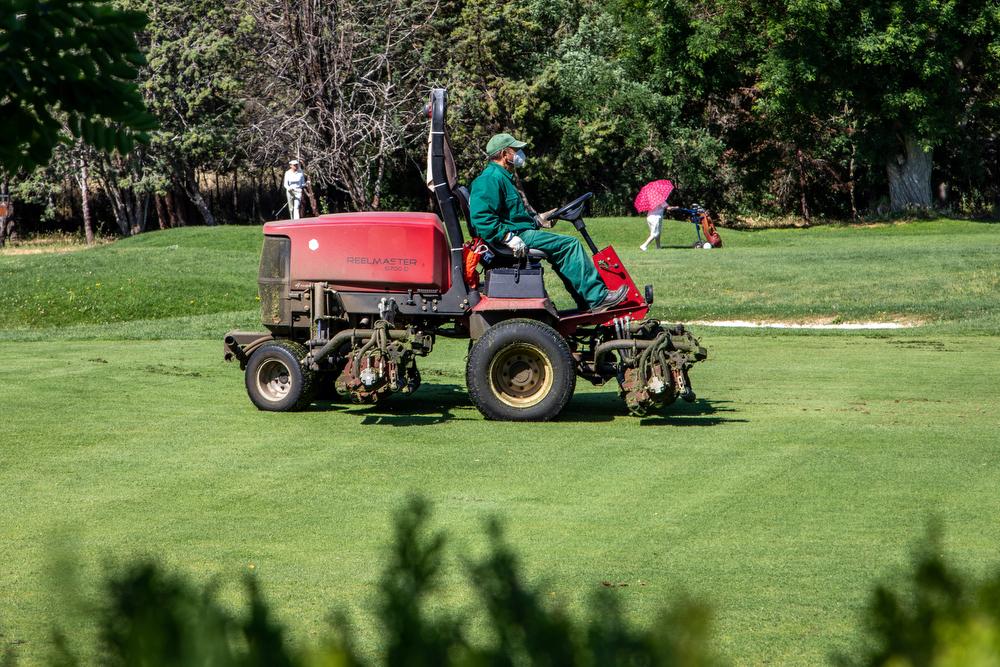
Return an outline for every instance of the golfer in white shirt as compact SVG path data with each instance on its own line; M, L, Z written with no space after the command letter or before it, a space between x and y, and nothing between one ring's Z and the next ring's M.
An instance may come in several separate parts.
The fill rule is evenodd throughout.
M285 172L284 179L284 187L286 191L290 219L295 220L300 219L300 206L302 198L302 192L306 185L306 179L304 173L301 172L298 159L289 161L289 169Z

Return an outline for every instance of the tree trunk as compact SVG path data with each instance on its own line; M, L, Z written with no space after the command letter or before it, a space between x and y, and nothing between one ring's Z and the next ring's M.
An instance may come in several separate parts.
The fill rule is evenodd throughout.
M233 221L240 221L239 198L239 183L238 176L239 170L234 167L232 180L233 182L232 199Z
M858 213L856 203L856 196L855 192L856 188L855 176L856 168L856 146L852 139L851 146L851 156L849 164L849 179L848 188L851 211L852 221L858 221Z
M374 210L379 210L381 203L381 199L382 181L384 177L384 157L380 152L377 159L377 167L374 188L374 192L371 203L371 208Z
M138 199L139 195L137 193L137 208L138 212L137 227L137 233L145 232L147 228L148 214L150 196L149 193L142 195L141 205L138 204Z
M313 194L311 183L308 183L304 190L305 198L309 205L312 217L316 217L320 215L316 200Z
M157 193L154 197L155 206L157 215L159 229L162 230L169 228L170 223L167 211L162 196Z
M79 175L78 177L81 195L81 203L84 229L87 246L93 245L95 241L89 202L89 181L88 166L85 158L81 158L79 164Z
M170 219L170 226L173 228L185 226L187 225L186 217L182 208L182 203L180 202L172 189L165 193L165 201Z
M801 212L807 226L810 224L811 217L807 201L806 188L806 181L804 167L804 157L801 149L797 149L797 160L799 181L800 197L800 204Z
M261 187L258 183L253 171L250 171L250 186L252 194L251 213L250 220L253 222L259 221L263 219L260 192Z
M221 172L213 172L214 192L215 197L213 202L218 210L222 211L222 199L220 187Z
M208 226L216 226L216 221L212 213L201 194L200 189L193 171L186 171L186 178L185 189L190 199L198 210L204 222Z
M121 190L116 185L106 181L105 184L105 189L111 200L113 212L123 238L131 235L132 231L131 219Z
M4 247L8 239L9 234L13 226L13 206L9 197L9 183L7 174L4 171L2 182L0 182L0 247Z
M891 211L902 211L908 208L930 208L932 200L931 174L932 170L932 151L926 151L919 141L911 135L905 135L902 147L904 152L891 157L886 165L889 185Z
M140 233L141 224L141 205L139 201L139 196L135 191L130 191L126 200L126 209L128 214L130 227L130 233L133 235Z

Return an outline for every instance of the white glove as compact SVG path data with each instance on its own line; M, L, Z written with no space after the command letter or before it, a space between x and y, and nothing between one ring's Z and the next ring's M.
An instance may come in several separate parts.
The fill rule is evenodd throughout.
M513 235L504 242L512 251L515 257L524 257L527 253L527 247L524 241L519 236Z
M556 223L558 219L550 219L549 216L557 210L555 208L540 214L536 214L535 217L536 222L539 228L546 229L551 229Z

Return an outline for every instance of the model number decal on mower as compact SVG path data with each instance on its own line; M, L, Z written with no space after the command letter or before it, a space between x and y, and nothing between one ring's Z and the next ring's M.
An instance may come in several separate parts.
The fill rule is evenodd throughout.
M418 263L418 259L410 258L382 257L347 256L347 264L379 266L384 266L384 270L389 271L408 271L410 266L414 266Z

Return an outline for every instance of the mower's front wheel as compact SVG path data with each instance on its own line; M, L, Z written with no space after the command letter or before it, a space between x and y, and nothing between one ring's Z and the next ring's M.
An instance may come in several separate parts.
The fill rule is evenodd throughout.
M517 319L500 323L490 328L472 347L468 358L466 376L470 399L487 419L510 421L547 421L558 415L572 397L576 380L571 352L564 338L550 326L535 320Z
M251 400L258 409L268 411L282 411L301 410L312 400L314 373L302 367L299 362L306 354L306 347L286 339L265 343L251 355L245 371L245 382L248 394Z

